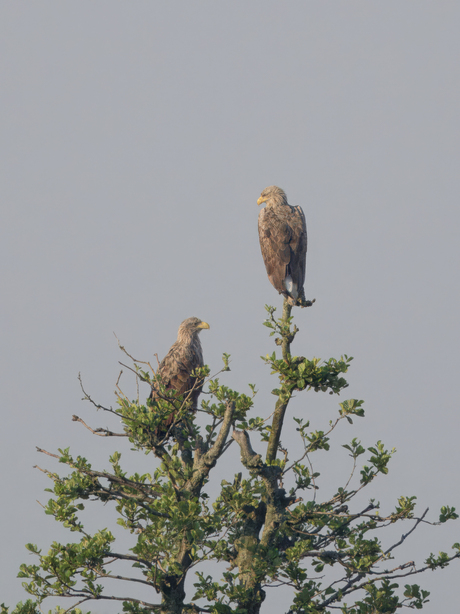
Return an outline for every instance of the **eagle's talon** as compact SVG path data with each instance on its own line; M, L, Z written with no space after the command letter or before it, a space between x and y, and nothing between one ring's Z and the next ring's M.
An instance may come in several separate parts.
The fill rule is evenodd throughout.
M298 302L297 305L303 308L312 306L316 301L316 299L312 299L314 300L303 300L302 302Z

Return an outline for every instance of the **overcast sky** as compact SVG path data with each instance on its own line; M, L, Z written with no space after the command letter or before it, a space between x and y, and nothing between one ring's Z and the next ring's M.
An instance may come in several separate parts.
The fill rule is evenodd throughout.
M211 328L201 334L206 362L217 372L223 351L232 354L232 369L223 382L246 393L248 381L258 387L255 414L267 416L272 410L274 382L259 357L273 348L263 324L265 303L281 307L281 300L266 278L257 238L257 198L266 185L277 184L306 212L309 236L306 295L317 300L313 308L295 311L300 332L291 350L308 357L355 356L348 378L351 386L339 399L310 393L298 396L289 414L311 419L313 428L324 428L344 398L365 399L366 418L343 427L333 438L334 453L318 453L315 468L325 476L318 496L326 497L337 489L348 459L341 446L357 436L368 446L380 439L397 450L389 472L365 496L380 499L383 513L392 511L399 495L417 495L420 515L428 506L430 519L436 521L441 504L460 507L458 430L459 264L460 4L447 0L311 1L154 2L18 0L0 3L0 48L1 316L2 464L0 601L12 605L27 597L15 575L21 562L33 562L23 545L31 541L46 549L54 539L72 540L37 504L47 502L49 482L33 465L66 471L35 451L35 445L53 451L70 445L72 453L86 456L98 469L107 468L110 450L120 449L130 468L152 460L138 455L131 459L127 442L99 440L70 418L75 413L94 426L115 426L82 401L77 376L80 371L88 390L101 404L112 405L121 356L113 332L137 358L163 357L175 339L179 322L192 315L208 321ZM413 580L432 592L425 613L452 612L458 605L458 565ZM460 522L441 527L424 527L408 540L403 559L421 563L431 551L447 550L460 538ZM263 612L279 614L288 603L272 592ZM297 445L290 420L283 443ZM113 612L107 604L88 605L95 612ZM135 388L128 374L124 385Z

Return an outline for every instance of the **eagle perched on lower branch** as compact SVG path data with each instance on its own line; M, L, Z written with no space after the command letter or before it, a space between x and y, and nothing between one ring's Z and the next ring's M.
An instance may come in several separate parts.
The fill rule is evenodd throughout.
M197 408L198 398L202 390L203 382L191 375L193 371L204 366L201 343L198 336L201 330L210 328L209 324L195 317L190 317L183 321L179 327L177 339L164 359L160 363L157 373L161 378L161 383L167 390L174 390L185 399L189 398L191 402L191 411L195 412ZM175 416L173 412L157 430L157 435L164 433L174 422ZM162 398L158 384L153 384L150 396L152 402Z
M305 216L301 207L289 205L284 191L276 186L269 186L263 190L257 202L258 205L266 203L265 207L260 211L258 219L259 240L262 254L269 280L278 292L288 299L292 305L305 305L304 284L305 278L307 243L307 233Z

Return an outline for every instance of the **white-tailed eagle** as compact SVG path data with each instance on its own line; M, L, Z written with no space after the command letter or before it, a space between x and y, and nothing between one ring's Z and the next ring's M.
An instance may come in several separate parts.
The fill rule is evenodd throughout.
M304 284L305 278L307 243L307 233L305 216L300 206L292 206L288 204L285 192L277 186L270 186L263 190L257 202L258 205L265 203L265 207L260 211L258 219L259 238L261 250L268 277L273 286L293 305L305 305Z
M192 372L203 366L203 357L199 334L204 329L210 329L209 324L195 317L190 317L182 322L178 330L177 340L172 346L165 358L161 361L157 373L161 378L161 383L166 389L176 391L178 395L190 401L190 411L196 412L197 408L198 398L201 392L203 384L202 380L193 376ZM157 434L164 433L174 422L176 416L172 413L157 430ZM150 399L155 402L162 397L158 384L153 384Z

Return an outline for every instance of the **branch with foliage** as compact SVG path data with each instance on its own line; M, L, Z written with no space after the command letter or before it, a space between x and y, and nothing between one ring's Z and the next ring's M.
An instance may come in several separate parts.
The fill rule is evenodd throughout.
M417 515L414 496L400 497L392 509L383 513L374 498L362 505L363 491L380 475L386 475L392 454L381 441L365 448L356 438L342 446L351 460L347 482L335 487L335 494L324 502L317 499L320 474L312 465L317 451L330 451L330 433L364 415L363 400L351 399L340 402L338 412L326 430L314 430L307 419L293 417L303 450L298 459L290 461L290 451L281 444L284 422L293 394L310 391L340 395L348 386L345 376L353 359L347 356L324 361L291 355L291 345L299 331L293 323L292 306L285 301L281 319L275 317L276 309L267 306L267 326L281 352L262 357L277 379L275 409L265 412L270 418L252 415L255 387L250 385L251 395L239 393L222 384L217 377L207 380L207 396L200 408L208 423L201 429L190 410L190 395L179 396L163 387L152 370L144 370L145 363L133 360L133 369L140 381L156 384L161 393L155 405L127 398L117 384L117 408L102 408L84 391L85 399L122 422L123 432L91 427L74 415L74 420L99 437L124 437L133 448L157 458L153 472L128 475L122 467L120 451L109 457L110 470L95 470L86 459L62 448L58 454L38 450L70 468L67 477L41 468L52 481L52 496L44 510L79 538L66 544L54 542L46 554L30 543L26 548L37 557L37 564L22 565L19 574L28 593L35 599L17 605L13 614L35 614L49 596L70 600L71 607L63 611L79 612L83 602L106 600L122 602L123 612L175 614L193 612L256 614L263 612L267 591L289 585L293 598L287 614L311 614L339 611L345 614L391 613L402 607L421 609L428 599L428 592L410 582L413 575L443 567L460 557L460 544L453 544L453 554L428 555L421 565L411 560L395 561L398 548L409 539L422 523L435 525L458 518L454 508L442 507L437 523L426 520L428 509ZM91 533L84 528L83 519L88 502L114 505L120 526L132 536L131 548L118 550L113 532L106 527ZM239 446L241 465L232 482L223 480L215 496L209 485L211 471L217 471L233 441ZM389 540L384 528L404 523L400 539ZM176 418L166 434L157 428L173 412ZM135 586L147 588L152 599L136 598ZM206 367L197 374L201 379L210 376ZM229 356L224 354L224 372L228 371ZM218 571L225 562L226 570L220 575ZM187 578L195 579L192 590Z

